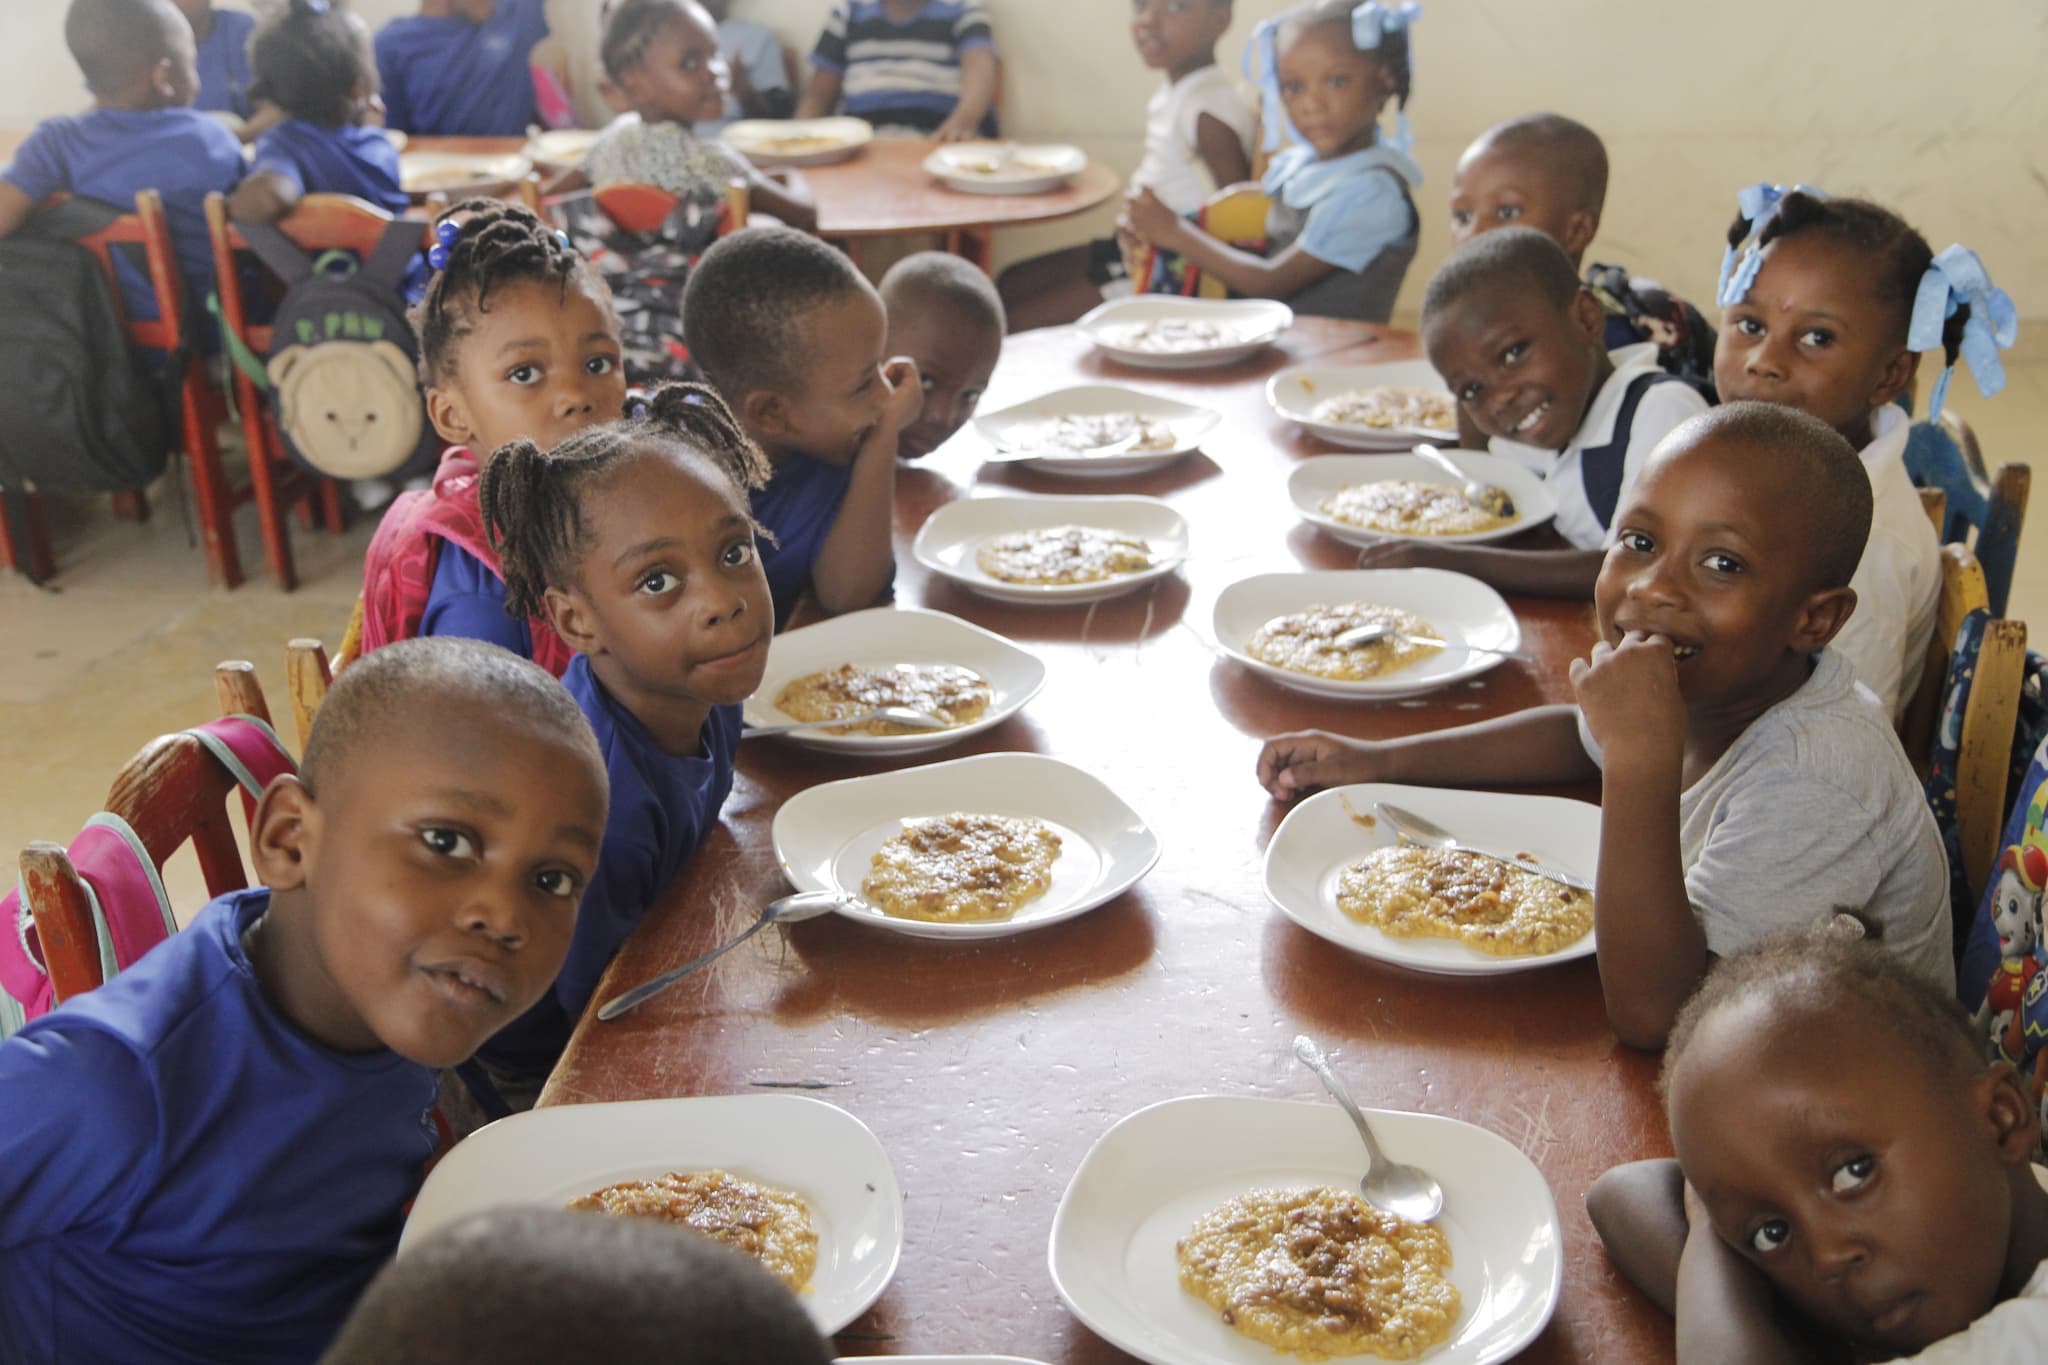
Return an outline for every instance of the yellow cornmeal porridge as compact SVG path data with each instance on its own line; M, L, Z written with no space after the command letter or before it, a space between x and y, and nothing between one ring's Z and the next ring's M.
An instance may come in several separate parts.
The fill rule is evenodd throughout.
M1006 442L1022 449L1087 453L1134 438L1131 444L1111 453L1152 452L1172 449L1180 440L1167 422L1130 411L1097 414L1069 414L1014 428L1005 436Z
M1120 349L1158 354L1182 354L1235 344L1240 338L1239 330L1209 320L1163 318L1102 328L1101 337L1106 344Z
M985 713L994 695L988 682L969 668L940 664L905 664L862 668L849 663L793 680L780 691L774 703L779 710L799 721L813 721L855 716L884 707L903 706L926 712L954 727L970 724ZM856 725L827 727L826 734L860 733L883 736L923 732L876 717Z
M749 139L746 146L759 153L785 156L817 153L847 145L845 137L820 134L790 134Z
M1334 680L1359 681L1393 673L1441 651L1441 646L1388 637L1359 647L1337 648L1331 642L1343 632L1369 624L1386 623L1408 637L1436 638L1436 630L1427 621L1402 609L1363 602L1316 606L1266 622L1246 645L1246 652L1256 660L1287 671Z
M1380 849L1341 873L1337 897L1339 908L1349 916L1395 937L1453 937L1480 951L1499 957L1553 953L1581 939L1593 927L1593 898L1589 894L1490 859L1463 852L1397 845Z
M1365 529L1412 536L1441 536L1471 534L1512 525L1514 518L1497 516L1467 501L1460 490L1452 485L1408 480L1386 480L1359 485L1348 485L1322 499L1318 508L1333 519Z
M1454 430L1456 425L1455 406L1450 395L1444 391L1401 387L1380 387L1348 391L1323 400L1311 410L1313 420L1321 423L1379 429L1404 428L1423 428L1435 430Z
M956 813L908 822L902 832L889 838L871 857L871 870L860 886L862 895L890 916L930 922L963 923L1004 920L1047 891L1062 839L1041 821L1027 818Z
M1066 525L999 535L980 544L975 561L986 575L1006 582L1047 585L1079 584L1143 572L1154 564L1151 546L1145 539L1098 527Z
M568 1209L668 1220L752 1256L793 1291L805 1290L816 1267L818 1239L807 1203L792 1192L744 1180L719 1170L668 1173L656 1179L616 1183L569 1202Z
M1368 1352L1388 1359L1411 1359L1446 1339L1461 1309L1459 1292L1444 1277L1452 1258L1443 1232L1375 1210L1355 1191L1323 1187L1296 1191L1253 1190L1206 1213L1177 1245L1181 1286L1221 1312L1225 1322L1247 1337L1310 1361Z

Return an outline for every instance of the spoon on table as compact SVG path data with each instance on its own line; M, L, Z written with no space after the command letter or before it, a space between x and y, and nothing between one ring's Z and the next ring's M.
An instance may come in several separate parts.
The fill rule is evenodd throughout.
M742 731L741 738L781 735L810 729L837 726L856 726L877 719L918 731L934 731L950 728L953 723L926 712L903 706L890 706L875 709L848 717L747 727Z
M1526 652L1480 646L1463 642L1451 642L1431 637L1407 634L1388 622L1372 622L1342 632L1328 640L1327 647L1337 649L1361 648L1385 639L1458 650L1470 653L1481 653L1536 663L1536 656Z
M1388 824L1400 840L1421 846L1468 853L1503 863L1520 870L1582 892L1593 893L1593 885L1571 874L1555 871L1537 863L1496 853L1462 843L1441 827L1409 810L1383 802L1374 802L1374 812Z
M1433 444L1421 443L1414 447L1412 453L1446 473L1459 482L1462 494L1468 503L1495 516L1511 519L1517 515L1515 506L1507 491L1495 485L1481 483L1472 478Z
M598 1020L608 1022L616 1019L669 988L684 977L701 969L749 939L772 923L794 923L819 917L833 910L843 902L841 895L831 890L790 894L779 898L765 906L755 923L739 935L713 950L664 973L606 1002L598 1011Z
M1428 1223L1439 1215L1445 1198L1439 1181L1416 1166L1392 1162L1380 1148L1366 1119L1328 1063L1320 1047L1306 1035L1298 1035L1294 1041L1295 1057L1314 1071L1326 1089L1353 1121L1368 1154L1368 1168L1360 1187L1365 1200L1379 1210L1419 1223Z

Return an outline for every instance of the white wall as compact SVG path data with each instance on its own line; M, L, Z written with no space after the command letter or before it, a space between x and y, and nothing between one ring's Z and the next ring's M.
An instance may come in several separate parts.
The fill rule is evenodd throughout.
M1409 311L1444 249L1446 182L1459 151L1478 131L1505 117L1548 107L1580 119L1603 133L1614 167L1605 223L1593 255L1653 273L1694 300L1708 299L1736 187L1761 179L1806 182L1881 199L1921 227L1937 249L1958 238L1976 248L2027 316L2048 316L2048 81L2048 5L2039 0L1725 0L1706 6L1662 0L1432 0L1418 29L1414 122L1428 182L1421 196L1425 241L1403 297ZM1124 172L1137 163L1144 102L1153 84L1128 45L1124 0L988 0L1005 60L1005 118L1014 136L1070 139ZM83 105L85 95L60 43L63 0L0 0L0 122L12 127ZM801 51L813 38L827 0L735 0L735 13L771 24ZM1107 213L1070 225L1002 235L998 245L1005 260L1105 229ZM1258 19L1287 7L1276 0L1239 0L1227 62ZM600 0L549 0L559 28L596 13ZM354 0L372 25L416 7L412 0Z

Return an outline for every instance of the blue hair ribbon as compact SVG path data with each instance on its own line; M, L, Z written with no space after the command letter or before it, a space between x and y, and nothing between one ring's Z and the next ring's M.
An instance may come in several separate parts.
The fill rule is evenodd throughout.
M2013 346L2017 333L2017 308L2008 293L1993 286L1977 254L1955 243L1936 256L1919 283L1909 326L1908 347L1917 352L1941 347L1946 321L1965 305L1971 310L1959 344L1960 357L1967 365L1982 395L1989 398L2003 389L2006 375L1997 351ZM1945 366L1933 389L1926 420L1934 421L1941 413L1953 373L1953 362Z
M1815 197L1826 197L1825 192L1802 183L1790 187L1762 182L1738 191L1738 212L1750 225L1742 243L1729 245L1724 251L1716 299L1723 308L1739 304L1746 297L1760 267L1762 247L1758 244L1765 226L1776 216L1782 199L1789 193L1798 192Z
M1353 8L1351 15L1353 44L1359 51L1376 51L1387 34L1409 30L1421 15L1422 7L1416 0L1402 0L1398 3L1381 3L1377 0L1367 0ZM1404 154L1412 153L1414 139L1404 107L1397 107L1395 132L1388 141L1390 146ZM1413 67L1413 49L1411 36L1408 58L1411 75Z
M1262 149L1269 153L1278 149L1283 140L1299 140L1286 113L1277 68L1277 36L1284 16L1266 19L1256 26L1242 61L1245 74L1259 86L1262 98ZM1361 51L1377 51L1387 33L1406 30L1421 16L1422 6L1415 0L1381 4L1378 0L1367 0L1351 9L1351 36L1354 47ZM1404 109L1397 111L1396 129L1388 144L1405 154L1412 150L1413 138Z

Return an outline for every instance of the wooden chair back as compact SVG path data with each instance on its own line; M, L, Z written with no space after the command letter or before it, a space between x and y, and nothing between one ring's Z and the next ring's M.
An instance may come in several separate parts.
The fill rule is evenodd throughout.
M34 840L19 855L21 886L37 935L39 952L57 1003L96 988L105 980L89 895L63 845Z
M364 627L364 602L360 593L352 608L350 616L346 624L342 640L332 659L330 676L338 675L342 670L361 656Z
M620 182L591 191L592 199L610 220L625 232L655 232L679 203L679 197L650 183ZM718 230L721 236L745 226L750 212L750 196L746 180L735 178L727 184L723 219Z
M1201 211L1201 227L1209 235L1227 243L1259 242L1265 240L1267 216L1272 204L1272 199L1254 184L1221 189L1205 202ZM1134 286L1142 291L1151 279L1157 264L1157 251L1149 248L1140 255L1132 274ZM1212 275L1202 272L1194 297L1209 299L1228 298L1227 287Z
M128 822L159 869L172 854L189 842L195 850L209 898L248 887L248 880L227 814L227 801L242 790L234 777L194 736L177 732L149 742L117 775L103 807Z
M287 648L287 680L288 694L301 754L305 752L315 716L332 682L333 674L322 641L310 638L296 638L289 642Z
M1946 525L1947 495L1942 489L1929 487L1918 487L1917 491L1923 511L1929 517L1938 538L1942 535Z
M1944 409L1936 424L1960 451L1967 476L1985 496L1983 519L1974 526L1973 549L1985 577L1991 610L1995 616L2005 614L2030 492L2030 465L2023 463L2004 463L1987 472L1982 446L1967 420L1952 409ZM1953 531L1941 522L1944 534L1965 534L1961 514Z
M214 679L220 715L250 715L271 725L272 719L265 695L253 663L241 660L229 660L216 665Z
M1981 897L1991 875L2008 812L2006 806L2018 705L2024 679L2027 633L2024 621L1994 618L1987 625L1963 719L1956 779L1958 836L1967 884L1973 901Z
M1941 554L1941 585L1934 630L1929 640L1919 683L1899 725L1902 743L1916 767L1924 771L1931 757L1935 729L1956 636L1964 619L1974 610L1989 607L1982 571L1971 551L1961 544L1944 545Z

